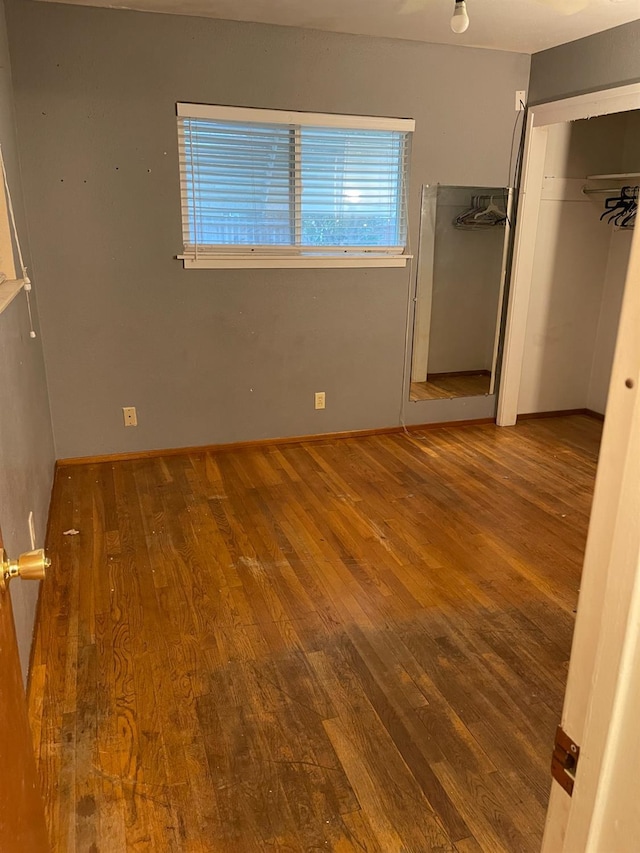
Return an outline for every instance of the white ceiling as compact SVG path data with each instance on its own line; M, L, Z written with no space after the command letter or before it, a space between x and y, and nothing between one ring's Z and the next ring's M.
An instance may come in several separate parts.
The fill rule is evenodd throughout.
M471 23L466 33L456 36L448 27L455 0L126 0L122 4L108 0L63 0L83 5L113 7L243 21L248 21L373 36L381 36L435 43L452 44L532 53L626 23L640 19L640 0L466 0Z

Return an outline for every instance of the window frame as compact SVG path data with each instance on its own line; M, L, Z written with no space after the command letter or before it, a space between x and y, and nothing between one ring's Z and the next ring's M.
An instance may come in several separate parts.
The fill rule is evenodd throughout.
M176 103L180 173L181 214L183 235L183 254L178 255L185 269L284 268L345 268L368 267L404 267L413 256L407 252L407 240L404 247L366 246L335 247L287 245L248 246L230 245L198 256L197 247L189 252L190 221L187 214L190 204L183 168L186 161L186 149L181 132L181 119L198 119L289 126L295 135L295 162L294 179L296 203L293 208L295 219L294 229L299 235L300 225L301 170L300 165L300 128L305 127L352 130L397 131L410 134L416 129L414 119L314 113L186 103ZM408 233L408 213L409 165L411 142L411 137L403 146L406 158L401 177L405 229Z

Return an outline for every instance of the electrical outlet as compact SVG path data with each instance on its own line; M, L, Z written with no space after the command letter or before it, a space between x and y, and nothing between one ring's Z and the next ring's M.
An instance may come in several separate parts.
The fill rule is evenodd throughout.
M30 537L31 545L31 551L35 550L36 546L36 539L35 526L34 515L32 511L30 511L28 519L28 525Z
M326 398L325 397L325 392L315 392L315 409L320 410L325 409Z
M122 412L123 410L124 425L127 427L133 427L137 426L137 415L135 407L123 407Z
M526 103L526 90L517 90L515 93L515 110L520 111L524 110Z

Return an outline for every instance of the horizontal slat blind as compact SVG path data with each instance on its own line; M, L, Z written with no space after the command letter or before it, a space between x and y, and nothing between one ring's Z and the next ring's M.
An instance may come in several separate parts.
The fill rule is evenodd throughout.
M404 248L406 232L405 198L403 178L407 164L406 134L392 131L349 131L306 127L301 130L302 217L302 244L309 246L395 247L399 252Z
M250 256L356 253L402 254L406 240L406 187L410 133L403 130L348 128L220 120L180 115L178 120L184 256L195 259L242 254Z
M183 234L186 253L201 254L207 246L222 246L290 245L292 241L290 199L294 166L290 142L291 130L285 126L249 126L238 124L225 124L197 119L181 119L180 124L180 163L182 198Z

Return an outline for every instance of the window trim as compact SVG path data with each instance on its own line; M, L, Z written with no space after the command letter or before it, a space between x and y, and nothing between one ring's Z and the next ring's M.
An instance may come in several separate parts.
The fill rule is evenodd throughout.
M414 257L410 254L405 254L393 256L356 255L352 253L348 256L340 257L333 256L323 257L314 257L307 255L299 255L294 257L276 256L270 257L262 256L214 257L195 259L182 255L176 256L183 261L184 269L230 269L255 268L272 269L276 268L285 269L324 268L405 267L408 261Z
M25 283L24 279L5 279L0 284L0 315L4 313L5 311L24 287Z
M413 132L415 128L415 120L406 118L378 117L276 110L187 103L180 102L176 104L177 117L229 121L308 126L365 130Z
M223 251L197 257L186 253L187 242L184 254L176 255L186 269L290 268L404 267L413 256L407 253L407 246L403 251L391 252L396 247L383 247L373 246L340 248L306 247L303 254L297 247L279 246L259 247L225 246ZM176 103L176 112L178 119L184 118L288 125L297 128L305 126L362 130L395 131L410 133L415 130L415 120L406 118L358 116L186 103ZM184 192L181 179L181 204L185 205ZM179 154L183 154L182 146L179 141Z

